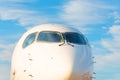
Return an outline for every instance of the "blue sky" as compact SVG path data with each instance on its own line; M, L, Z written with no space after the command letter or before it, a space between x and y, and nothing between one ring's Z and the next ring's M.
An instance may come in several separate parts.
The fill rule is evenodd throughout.
M0 80L9 80L10 78L10 70L11 56L15 45L19 39L21 35L25 32L30 28L39 24L50 23L54 23L63 24L76 28L86 35L92 47L93 56L95 56L95 61L97 62L94 67L94 71L98 74L92 76L96 77L96 79L94 80L120 80L120 41L120 12L120 4L119 6L120 1L118 0L1 0L0 3L0 54Z

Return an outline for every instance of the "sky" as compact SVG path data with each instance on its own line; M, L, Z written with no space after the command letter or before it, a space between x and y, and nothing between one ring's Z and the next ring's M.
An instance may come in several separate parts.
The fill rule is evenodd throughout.
M92 76L97 78L94 80L120 80L120 41L120 12L120 0L0 0L0 51L0 80L10 80L11 57L15 46L15 45L22 35L25 32L36 25L45 24L51 23L62 24L73 27L79 30L87 37L92 48L92 53L95 58L94 59L95 63L96 62L94 65L94 72L96 72L96 74Z

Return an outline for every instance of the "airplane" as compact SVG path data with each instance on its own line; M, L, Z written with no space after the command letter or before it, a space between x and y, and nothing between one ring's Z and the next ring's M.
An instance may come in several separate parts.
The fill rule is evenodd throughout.
M78 30L74 28L70 27L60 24L41 24L43 25L39 25L32 28L25 33L23 35L17 43L12 56L11 71L11 80L92 80L93 68L93 62L90 44L88 42L87 38Z

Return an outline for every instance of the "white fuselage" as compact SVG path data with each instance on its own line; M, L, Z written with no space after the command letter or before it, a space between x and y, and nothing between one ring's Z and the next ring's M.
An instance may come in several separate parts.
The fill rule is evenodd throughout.
M69 28L65 28L60 26L62 25L42 25L44 26L34 28L29 31L26 33L25 33L16 46L12 59L12 67L11 76L11 80L92 80L89 78L85 78L84 74L85 75L86 74L91 76L92 74L92 67L93 67L91 55L91 50L89 45L88 44L84 45L80 45L74 44L69 45L68 43L58 42L53 43L37 41L37 38L40 31L57 31L62 33L65 32L77 32L76 30ZM32 32L37 32L37 34L34 42L25 48L22 47L22 45L26 37L31 33L34 33ZM51 26L56 26L54 27L49 27ZM61 46L59 45L62 44ZM57 26L59 27L56 27ZM42 27L44 28L41 28ZM75 46L72 46L73 45Z

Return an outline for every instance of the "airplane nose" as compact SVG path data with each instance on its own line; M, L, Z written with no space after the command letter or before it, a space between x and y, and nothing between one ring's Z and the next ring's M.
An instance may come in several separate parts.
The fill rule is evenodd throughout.
M73 49L71 46L65 46L59 47L57 44L57 47L44 47L39 45L40 48L34 48L37 50L31 50L30 55L31 53L32 59L29 72L31 72L34 77L32 78L35 80L68 80L70 76L72 71L73 59L74 50ZM33 52L36 51L38 52Z
M84 53L80 54L80 51L83 51L79 49L74 49L74 47L68 46L55 47L53 50L53 47L46 47L38 46L42 48L38 49L40 48L34 48L38 50L35 50L31 51L32 61L31 65L30 66L31 68L29 72L32 72L33 78L35 80L41 80L39 79L43 80L91 80L86 78L84 79L83 79L82 75L83 75L80 69L81 66L84 66L81 64L86 64L84 63L80 63L85 61L83 61L84 59L83 54ZM36 52L34 52L34 51L38 51Z

